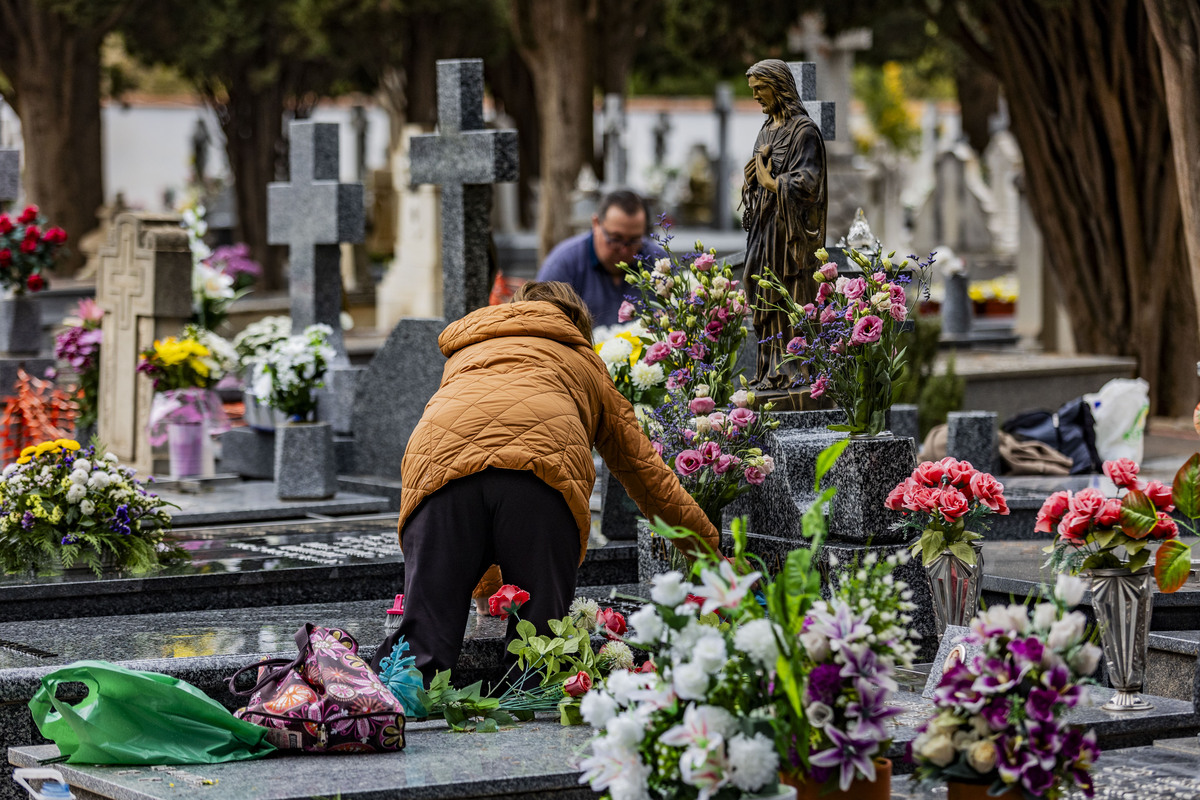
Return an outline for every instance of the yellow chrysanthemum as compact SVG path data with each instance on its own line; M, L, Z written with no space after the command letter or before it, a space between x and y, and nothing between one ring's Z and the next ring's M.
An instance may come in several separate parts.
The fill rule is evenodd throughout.
M37 449L37 445L31 445L26 447L20 452L20 456L27 456L31 455L35 453Z
M54 442L64 449L74 452L80 449L80 445L77 441L68 439L59 439Z
M39 456L48 452L53 452L59 449L59 445L52 441L44 442L36 446L35 456Z
M196 374L202 377L209 377L209 367L203 361L198 358L193 358L189 360L189 365Z
M32 456L23 456L17 459L17 464L21 465L29 463L32 459Z

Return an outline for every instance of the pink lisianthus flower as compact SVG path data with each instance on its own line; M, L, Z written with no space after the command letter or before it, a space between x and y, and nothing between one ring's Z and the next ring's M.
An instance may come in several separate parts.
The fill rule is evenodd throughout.
M904 304L898 304L893 301L888 313L896 322L903 322L907 318L908 310Z
M651 440L651 446L652 448L661 459L663 455L663 445L661 441L655 440Z
M723 430L727 422L727 415L723 412L715 412L708 415L709 423L713 429L719 432Z
M665 342L656 342L647 349L644 359L645 363L649 365L653 365L663 360L669 356L671 351L670 345Z
M757 417L756 413L750 409L739 407L729 412L728 418L730 423L740 429L753 424Z
M705 326L705 336L712 341L716 341L719 337L724 327L724 323L719 319L714 319Z
M838 309L834 306L827 306L821 311L819 319L820 324L824 325L833 321L838 315Z
M708 349L706 345L701 342L697 342L685 351L690 357L696 360L704 360L708 355Z
M709 253L704 253L695 259L692 264L693 268L702 272L708 272L715 264L715 257Z
M817 398L823 396L827 388L829 378L823 374L813 382L811 386L810 397Z
M850 340L850 345L859 345L872 343L878 341L882 332L882 320L873 314L862 317L855 325Z
M876 283L882 284L887 281L887 276L885 272L880 271L873 273L872 278Z
M905 305L907 301L905 290L901 284L893 283L888 285L887 289L891 296L891 301L892 305L900 304L901 305Z
M857 300L863 296L867 288L865 278L859 277L848 281L841 293L849 300Z
M816 299L816 304L822 304L828 299L833 292L832 284L826 283L822 283L818 288Z
M622 323L629 322L633 317L635 309L634 305L627 300L622 302L619 308L617 317L618 321Z
M760 485L765 481L766 475L759 467L749 466L744 471L744 476L747 482L753 485Z
M710 464L717 460L722 455L719 444L715 442L710 441L702 444L698 451L702 458L704 464Z
M747 408L749 404L749 394L747 390L743 389L736 390L731 397L731 403L739 408Z
M672 331L666 336L666 341L669 346L674 349L680 349L686 346L687 342L687 335L682 331Z
M838 278L838 269L836 264L832 263L826 263L814 272L814 279L819 282L834 281Z
M725 475L731 470L738 466L741 462L738 457L728 454L721 454L712 465L713 472L717 475Z
M704 464L702 456L697 450L692 449L688 449L680 452L676 457L675 470L682 476L686 477L691 475L698 471Z
M773 459L770 455L764 455L762 458L762 464L760 468L764 473L764 474L768 476L774 472L775 468L775 463Z
M787 352L793 355L800 355L808 344L803 337L798 336L789 341L786 347Z
M696 415L706 415L712 412L716 405L714 400L710 397L697 397L690 401L689 406L689 410Z

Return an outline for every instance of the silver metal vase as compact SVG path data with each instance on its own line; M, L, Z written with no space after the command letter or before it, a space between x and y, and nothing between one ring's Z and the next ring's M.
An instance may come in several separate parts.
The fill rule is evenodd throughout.
M966 626L979 610L984 563L981 541L970 542L975 555L975 565L969 565L946 549L930 563L923 566L930 582L939 637L943 635L947 626Z
M1101 628L1102 646L1110 682L1117 694L1101 708L1108 711L1145 711L1153 706L1139 696L1144 684L1152 603L1152 571L1148 566L1132 573L1127 568L1092 569L1092 603Z

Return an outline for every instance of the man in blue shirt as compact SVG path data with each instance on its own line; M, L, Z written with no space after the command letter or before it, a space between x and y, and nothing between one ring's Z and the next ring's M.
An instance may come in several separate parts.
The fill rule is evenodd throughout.
M587 304L597 326L609 326L617 323L618 310L628 289L624 271L617 265L623 262L634 265L641 259L654 259L664 256L663 252L647 235L647 212L642 198L634 192L621 190L607 194L602 200L598 214L593 215L591 229L561 242L549 253L537 274L537 281L560 281L570 284Z

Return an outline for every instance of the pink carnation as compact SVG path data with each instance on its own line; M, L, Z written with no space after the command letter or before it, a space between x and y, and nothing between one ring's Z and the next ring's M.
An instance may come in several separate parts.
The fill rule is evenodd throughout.
M1104 474L1109 477L1115 485L1121 488L1136 488L1138 483L1137 478L1139 470L1139 465L1131 459L1123 458L1104 462L1103 467Z
M858 320L853 329L850 341L850 345L859 345L872 343L878 341L882 332L882 320L874 315L867 315Z
M622 302L619 308L617 317L618 321L623 323L630 321L633 317L635 310L634 304L626 300Z

